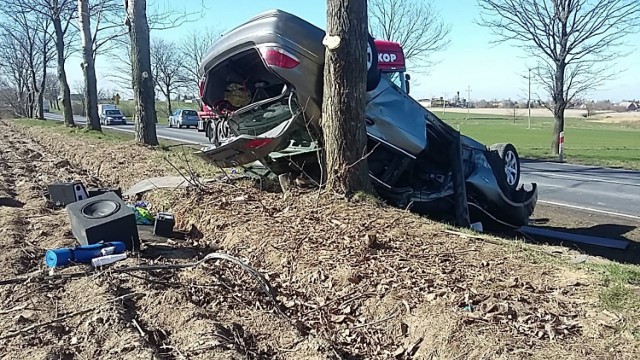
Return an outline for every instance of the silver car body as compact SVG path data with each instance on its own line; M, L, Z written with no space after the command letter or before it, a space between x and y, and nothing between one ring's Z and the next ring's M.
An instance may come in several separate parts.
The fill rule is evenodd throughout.
M280 94L270 93L268 97L235 110L229 119L236 135L220 146L202 151L200 156L225 167L245 165L258 160L275 172L279 169L286 172L287 162L295 162L294 158L319 150L318 139L320 133L324 47L321 43L325 32L298 17L276 9L257 16L221 37L209 50L200 67L200 73L205 79L202 97L205 104L211 105L224 96L227 83L242 79L254 81L280 82L284 85ZM432 206L436 201L444 206L454 190L443 150L457 132L383 76L376 88L367 93L366 118L369 140L383 145L378 156L374 153L369 159L372 181L383 197L398 206L404 207L410 204L424 204L433 212L439 211ZM534 183L529 188L507 189L499 179L502 168L497 164L495 155L485 145L461 135L465 177L469 202L473 208L502 222L517 226L525 224L533 211L537 200L537 187ZM297 65L290 68L271 65L264 57L264 48L274 49L297 61ZM263 116L283 104L289 104L290 115L278 123L271 123ZM240 130L248 122L266 125L264 133L247 133ZM393 166L403 170L402 175L382 171ZM417 172L415 177L406 175ZM304 161L312 161L313 155Z

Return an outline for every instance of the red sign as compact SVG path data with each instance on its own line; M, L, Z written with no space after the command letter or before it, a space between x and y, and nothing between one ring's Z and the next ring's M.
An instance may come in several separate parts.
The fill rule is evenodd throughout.
M403 50L400 44L395 42L380 40L375 40L375 44L378 52L378 68L383 71L406 71L406 66Z

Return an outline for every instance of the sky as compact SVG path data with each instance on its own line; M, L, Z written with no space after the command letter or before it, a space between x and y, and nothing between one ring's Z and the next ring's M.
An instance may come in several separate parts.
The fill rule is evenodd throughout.
M528 68L536 63L522 51L511 44L494 45L489 42L494 38L490 30L473 23L480 16L475 0L432 0L443 20L451 26L450 45L447 49L433 55L439 62L427 70L421 67L418 72L407 69L412 76L412 94L413 98L452 97L458 90L465 99L469 88L471 100L512 99L526 99L527 80L523 78ZM199 12L199 20L185 24L175 29L152 32L151 36L177 42L193 30L212 28L230 29L263 11L276 8L291 12L324 29L326 24L326 0L236 0L232 1L210 0L154 0L150 5L169 6L177 11ZM640 99L640 50L636 47L630 56L617 61L616 66L625 71L596 91L588 94L587 98L617 101L631 98ZM96 64L99 86L119 90L119 85L110 83L107 75L115 71L113 65L114 57L108 56L99 56ZM82 77L78 59L72 59L67 66L71 86ZM534 86L532 98L547 98L543 92ZM640 44L640 33L628 38L630 43ZM420 64L409 64L415 67ZM207 9L203 10L203 2Z

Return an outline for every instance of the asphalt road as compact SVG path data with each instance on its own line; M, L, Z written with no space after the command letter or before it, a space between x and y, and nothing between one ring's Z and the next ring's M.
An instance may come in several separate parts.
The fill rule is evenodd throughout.
M158 125L156 131L159 138L181 142L195 144L210 145L210 144L204 133L198 131L193 128L189 129L168 128L168 125ZM120 125L103 126L101 127L124 132L134 133L134 125L131 123L127 125ZM63 119L61 115L52 113L47 113L45 117L52 120L62 121ZM86 124L86 118L79 116L74 116L74 119L77 124L82 125Z
M539 202L567 207L640 220L640 171L632 171L589 166L574 165L548 162L540 162L528 161L521 164L522 171L521 182L534 182L539 185Z
M521 182L528 183L534 182L538 184L539 190L539 202L560 206L570 209L583 210L637 220L640 220L640 171L631 171L547 162L523 161ZM194 144L210 145L204 134L194 129L183 129L169 128L164 125L157 128L158 137L179 142ZM133 133L133 125L103 126L115 130ZM62 120L62 116L55 114L47 114L47 118L54 120ZM86 119L76 115L75 119L78 124L86 124Z

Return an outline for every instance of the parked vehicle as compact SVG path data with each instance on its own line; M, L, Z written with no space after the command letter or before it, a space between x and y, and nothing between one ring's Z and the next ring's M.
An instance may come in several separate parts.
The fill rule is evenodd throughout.
M98 112L100 120L100 125L127 125L126 118L122 112L118 109L116 105L110 104L98 104Z
M199 118L197 111L188 109L176 109L169 117L168 126L173 127L175 126L179 128L187 127L188 128L192 127L197 127Z
M200 90L203 103L220 118L213 133L215 146L202 151L200 156L223 167L245 166L257 161L270 172L276 174L304 172L313 176L322 142L321 114L324 58L325 49L322 43L324 31L289 13L276 10L262 13L218 39L208 51L199 69L203 80ZM508 225L519 226L526 224L537 202L537 185L533 184L529 187L520 184L520 164L517 151L512 144L498 144L489 148L473 139L463 136L413 99L387 76L381 76L375 44L371 38L368 45L366 127L368 136L368 161L371 180L379 195L391 204L404 208L410 206L418 212L434 215L454 213L454 178L462 172L472 220L485 220L489 218ZM228 99L229 89L240 87L247 94L242 101L235 99L235 104ZM462 152L461 170L452 166L453 150ZM461 146L455 150L456 139L460 139Z
M48 113L50 112L50 108L49 103L48 101L44 100L42 104L42 108L44 113Z

